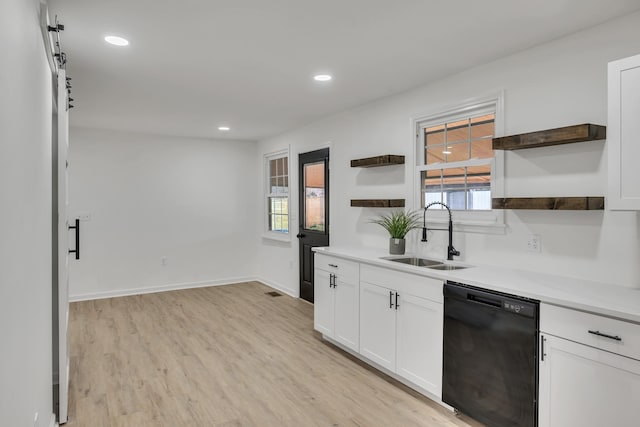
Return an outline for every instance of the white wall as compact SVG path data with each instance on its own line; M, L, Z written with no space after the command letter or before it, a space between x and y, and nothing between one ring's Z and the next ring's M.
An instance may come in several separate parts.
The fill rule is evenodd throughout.
M256 264L257 228L254 221L257 204L254 189L259 173L252 165L256 155L256 142L221 141L72 128L70 134L70 211L72 216L88 212L92 219L81 223L81 261L72 260L70 276L71 299L91 298L203 284L226 283L256 277ZM161 264L161 257L167 257L167 266Z
M52 414L52 331L51 193L51 148L52 96L51 73L47 64L42 35L39 26L39 0L3 0L0 6L0 49L2 53L2 65L0 72L0 344L0 425L20 427L47 426ZM40 415L34 425L35 413Z
M387 249L387 237L381 228L366 222L380 210L349 207L350 198L389 197L406 198L410 206L418 207L414 197L414 139L411 118L444 111L469 99L486 96L504 90L505 110L505 135L583 123L607 124L607 61L640 53L640 14L637 13L467 71L414 90L329 117L305 127L258 143L260 154L292 145L292 171L296 170L296 153L307 151L306 147L331 142L331 246L362 246ZM506 211L507 230L502 234L456 233L453 243L462 253L461 259L470 262L505 265L613 283L640 288L640 219L636 213L600 212ZM600 141L556 147L506 152L505 196L606 195L606 161L605 142ZM295 294L298 290L298 270L288 268L291 261L297 264L298 245L295 239L291 244L262 241L259 252L260 276ZM404 154L408 158L406 167L367 169L349 168L349 160L380 154ZM444 258L446 233L436 233L427 245L411 240L409 250ZM540 234L542 241L542 253L526 252L526 239L529 234ZM292 176L292 207L297 207L297 176Z

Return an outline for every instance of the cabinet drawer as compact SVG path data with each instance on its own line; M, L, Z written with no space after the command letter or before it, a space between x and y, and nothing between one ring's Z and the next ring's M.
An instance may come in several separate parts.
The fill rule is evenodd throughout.
M422 276L402 272L385 268L362 264L360 274L361 281L367 282L373 284L395 290L400 293L405 293L430 300L436 302L443 303L443 281Z
M357 284L359 281L359 263L325 255L316 253L314 261L314 267L331 273L335 274L338 279L347 283Z
M607 317L570 309L542 303L540 307L540 328L542 332L598 348L618 354L640 360L640 325ZM598 334L608 335L607 337Z

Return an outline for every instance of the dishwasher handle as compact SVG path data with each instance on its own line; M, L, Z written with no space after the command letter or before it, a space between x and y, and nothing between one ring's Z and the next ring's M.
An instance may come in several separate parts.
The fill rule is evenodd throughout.
M468 295L467 293L467 299L474 302L498 308L502 308L502 304L501 300L497 299L489 298L485 296L476 295L476 294L469 293Z

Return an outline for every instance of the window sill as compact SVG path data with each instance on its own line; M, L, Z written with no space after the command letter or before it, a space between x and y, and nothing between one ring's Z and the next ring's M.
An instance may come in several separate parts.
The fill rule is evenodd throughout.
M289 233L264 232L262 235L262 238L265 239L283 242L290 242L291 238Z

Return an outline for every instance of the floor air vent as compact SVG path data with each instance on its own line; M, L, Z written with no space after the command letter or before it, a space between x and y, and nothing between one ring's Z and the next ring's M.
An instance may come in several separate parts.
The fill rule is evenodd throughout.
M269 291L271 292L266 292L266 294L272 297L277 297L282 296L282 294L276 291Z

